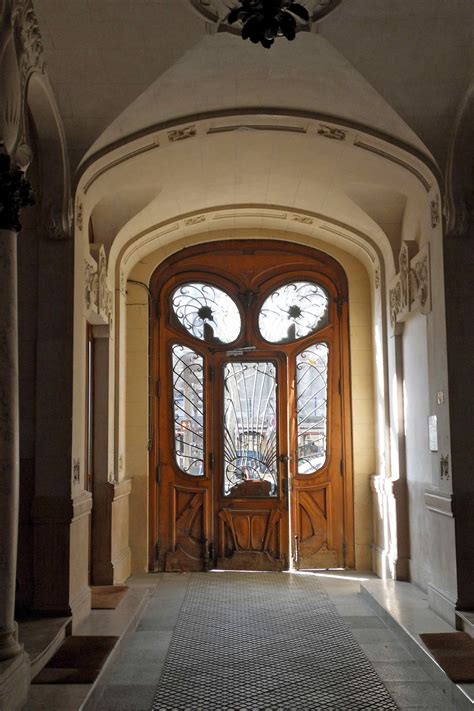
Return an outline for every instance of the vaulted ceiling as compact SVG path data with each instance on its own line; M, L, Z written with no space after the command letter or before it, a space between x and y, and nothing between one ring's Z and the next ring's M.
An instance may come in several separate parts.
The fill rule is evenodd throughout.
M194 11L187 0L34 0L42 34L47 65L65 127L73 171L87 150L112 121L155 80L174 64L208 32L206 24ZM459 103L474 75L474 1L468 0L343 0L341 6L318 26L318 30L368 81L418 135L440 163L444 162L452 126ZM318 64L308 62L307 73L318 72ZM264 49L255 46L255 62L259 62ZM270 51L279 52L278 42ZM296 50L300 36L293 43ZM200 92L198 80L194 90Z

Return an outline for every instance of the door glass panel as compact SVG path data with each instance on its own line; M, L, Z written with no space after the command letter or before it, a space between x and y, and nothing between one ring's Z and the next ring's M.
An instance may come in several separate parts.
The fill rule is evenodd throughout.
M311 474L322 468L326 460L327 418L327 395L328 361L329 347L324 343L318 343L298 354L296 358L297 429L298 443L298 474Z
M264 339L271 343L284 343L296 341L318 330L328 322L328 308L329 300L326 291L315 283L301 281L288 283L271 293L264 302L260 310L258 323L260 332Z
M277 443L276 366L270 362L230 362L224 366L224 495L229 496L277 496Z
M191 282L178 287L172 294L171 301L173 310L181 325L196 338L209 342L219 342L227 344L236 340L241 330L241 319L239 311L235 303L227 293L212 285L198 282Z
M204 472L204 406L203 383L203 358L190 348L182 345L174 345L172 349L174 423L174 441L175 459L178 466L184 473L194 476L202 476Z

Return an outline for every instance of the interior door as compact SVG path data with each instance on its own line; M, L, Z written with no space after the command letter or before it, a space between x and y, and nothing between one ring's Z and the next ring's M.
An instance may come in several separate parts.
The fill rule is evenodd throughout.
M290 567L315 568L340 567L353 562L350 421L348 402L347 287L342 269L326 254L284 243L239 241L190 248L166 261L151 282L159 312L153 326L152 379L156 386L150 489L150 569L171 571L203 570L215 567L229 569L280 570Z

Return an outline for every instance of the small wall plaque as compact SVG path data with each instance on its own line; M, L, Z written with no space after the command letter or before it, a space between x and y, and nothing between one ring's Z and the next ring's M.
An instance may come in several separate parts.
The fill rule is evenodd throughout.
M438 452L438 434L437 415L432 415L434 416L429 416L428 421L429 445L430 451L434 452Z

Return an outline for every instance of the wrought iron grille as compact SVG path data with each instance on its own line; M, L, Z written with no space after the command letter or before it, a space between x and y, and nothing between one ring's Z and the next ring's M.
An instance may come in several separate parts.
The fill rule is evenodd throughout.
M314 332L326 324L328 320L328 308L329 300L326 291L317 284L309 282L292 282L282 286L270 294L264 302L259 312L259 329L264 339L271 343L284 343L298 340Z
M236 341L241 329L241 319L238 307L228 294L213 285L197 282L191 282L178 287L173 293L171 299L172 308L180 324L192 335L200 340L211 342L220 342L226 344Z
M318 343L298 354L296 360L297 431L298 443L298 474L311 474L322 468L326 460L327 452L327 399L328 365L329 349L326 343Z
M277 496L277 422L276 399L276 366L269 362L232 362L224 366L224 495L265 496Z
M204 472L204 379L203 358L190 348L182 345L174 345L172 349L174 425L174 441L175 459L178 466L184 473L194 476L202 476Z

